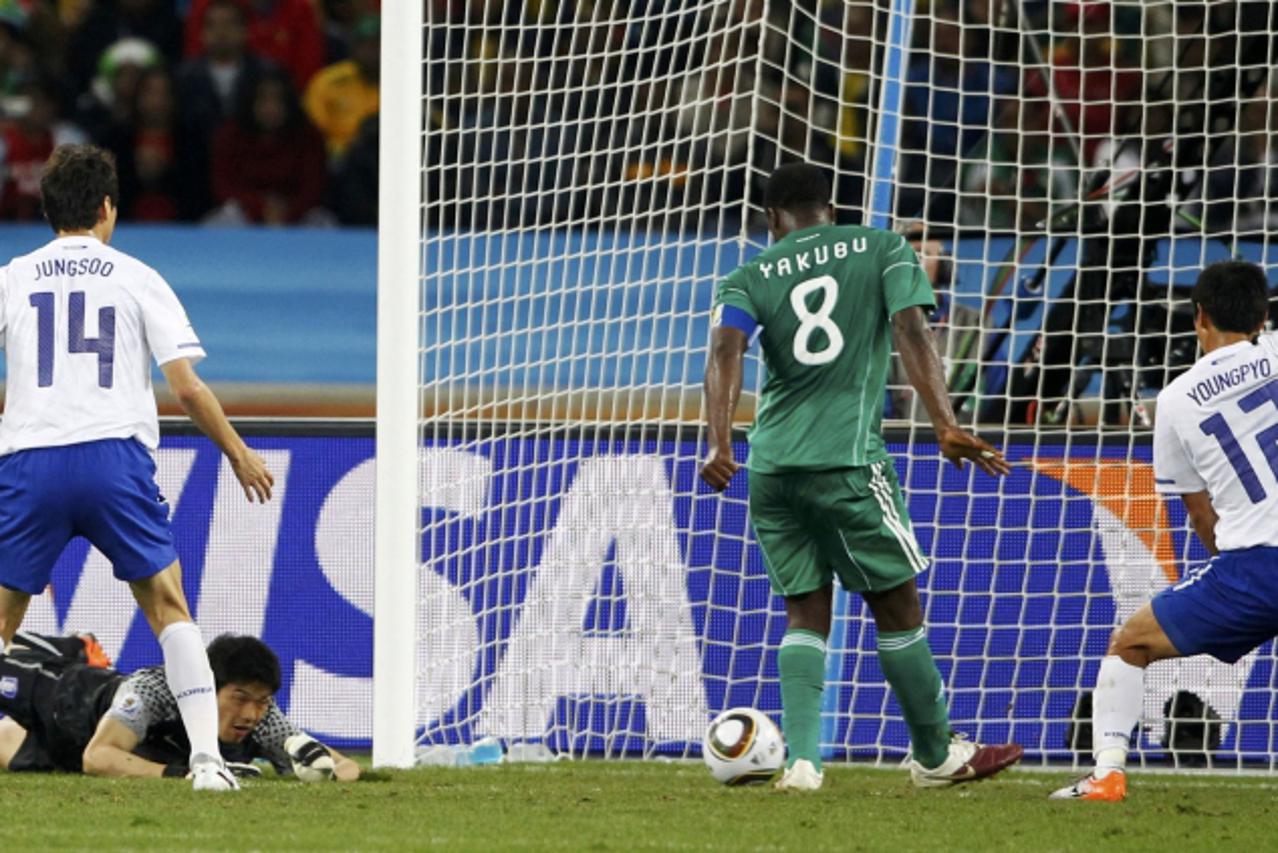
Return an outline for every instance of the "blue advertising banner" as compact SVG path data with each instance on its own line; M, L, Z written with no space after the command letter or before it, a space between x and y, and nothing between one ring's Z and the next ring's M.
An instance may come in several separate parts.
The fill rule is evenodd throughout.
M744 476L720 497L698 484L693 441L612 438L505 434L426 443L419 460L425 533L419 578L419 719L427 740L458 741L482 735L547 741L553 748L609 753L694 751L710 714L740 704L779 711L774 652L785 626L746 521ZM1038 755L1065 755L1066 730L1079 696L1091 687L1112 626L1206 554L1186 529L1183 507L1154 494L1148 445L1024 444L1007 443L1016 470L1003 481L941 465L934 446L891 444L919 540L934 566L921 577L930 640L946 681L955 726L989 742L1012 738ZM278 700L296 722L342 747L367 746L371 736L373 439L357 435L253 437L277 477L276 501L251 506L215 448L203 438L167 436L158 455L161 486L170 499L187 589L207 638L227 630L262 636L280 655L285 681ZM101 555L77 541L63 554L48 594L35 598L25 626L38 630L93 630L124 670L160 662L159 648ZM1272 752L1273 652L1270 643L1232 667L1199 658L1151 667L1145 714L1160 718L1163 704L1177 690L1193 691L1211 705L1225 723L1224 750L1258 757ZM873 629L855 599L843 628L828 699L827 747L836 755L901 753L908 737L877 666ZM1145 735L1155 745L1162 730L1153 725Z

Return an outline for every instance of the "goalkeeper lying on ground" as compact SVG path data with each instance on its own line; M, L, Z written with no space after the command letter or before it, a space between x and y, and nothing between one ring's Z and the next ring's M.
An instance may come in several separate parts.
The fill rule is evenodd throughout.
M161 667L146 668L129 675L109 669L110 661L90 636L52 637L19 631L0 663L0 765L10 771L66 771L113 777L186 777L189 746L178 708ZM267 759L279 773L295 772L303 781L356 780L360 767L291 724L272 699L281 682L278 658L264 643L254 637L222 635L209 644L208 655L217 691L220 747L229 771L241 776L261 775L253 759Z

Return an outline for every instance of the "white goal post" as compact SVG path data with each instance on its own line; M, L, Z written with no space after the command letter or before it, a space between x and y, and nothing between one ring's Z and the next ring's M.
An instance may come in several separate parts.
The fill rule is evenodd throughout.
M374 552L373 762L378 766L412 766L416 724L416 660L413 641L417 625L417 573L420 562L420 487L413 461L420 447L418 365L420 343L422 196L423 115L420 60L423 43L424 4L415 0L390 0L382 6L382 71L380 94L376 437L375 459L411 461L377 465Z
M1278 25L1271 2L1033 2L1029 0L737 0L644 2L422 3L384 3L379 254L374 763L411 765L416 746L493 738L575 756L696 756L709 718L739 704L779 714L775 653L785 622L747 523L744 475L721 497L699 486L701 387L714 283L769 243L760 204L762 182L778 163L803 159L827 168L840 220L897 229L915 242L940 299L933 321L960 420L1006 448L1016 470L1003 480L947 469L898 369L883 400L885 431L930 570L920 578L929 638L945 681L955 727L985 741L1017 740L1034 763L1086 760L1089 694L1111 628L1206 555L1179 506L1154 492L1151 447L1154 395L1196 357L1187 290L1204 264L1233 257L1278 266L1270 231L1278 216L1278 117L1269 77ZM1274 648L1269 642L1234 666L1197 658L1151 668L1137 761L1272 770L1278 751L1272 731ZM877 668L874 631L858 599L841 596L830 645L821 745L831 759L900 760L907 730ZM764 369L752 349L738 427L749 424Z

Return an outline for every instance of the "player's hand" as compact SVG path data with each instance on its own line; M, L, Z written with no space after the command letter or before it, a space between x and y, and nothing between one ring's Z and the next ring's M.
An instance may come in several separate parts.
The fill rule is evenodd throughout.
M259 778L263 775L261 769L254 764L248 763L225 761L224 763L227 770L233 774L236 778Z
M251 449L246 447L243 454L229 459L232 470L243 488L248 502L253 502L255 498L263 504L271 498L274 479L261 457Z
M730 445L725 449L712 447L707 458L706 462L700 471L701 478L713 489L720 492L726 489L735 473L739 470L740 465L734 461Z
M332 754L327 747L309 735L302 733L291 735L283 744L291 760L294 773L303 782L332 781L335 777L335 764Z
M966 432L958 427L947 427L938 433L938 443L943 456L957 467L962 468L963 460L970 460L988 474L996 476L1009 474L1011 469L1003 454L983 440Z

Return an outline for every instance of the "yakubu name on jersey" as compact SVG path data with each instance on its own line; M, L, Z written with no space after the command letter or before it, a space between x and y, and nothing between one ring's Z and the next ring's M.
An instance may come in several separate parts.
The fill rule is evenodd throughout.
M1278 334L1261 335L1255 344L1245 341L1215 350L1202 358L1159 394L1156 415L1154 453L1156 489L1165 494L1186 494L1206 491L1219 518L1214 532L1219 551L1278 545Z
M767 375L750 438L749 466L752 472L769 473L791 470L822 470L863 466L887 457L880 430L891 347L890 317L908 306L935 307L932 290L913 250L899 234L857 226L823 225L794 231L727 276L718 286L712 323L735 326L750 335L758 325Z

